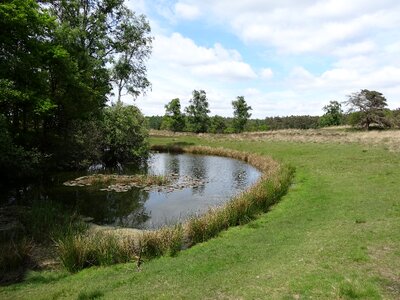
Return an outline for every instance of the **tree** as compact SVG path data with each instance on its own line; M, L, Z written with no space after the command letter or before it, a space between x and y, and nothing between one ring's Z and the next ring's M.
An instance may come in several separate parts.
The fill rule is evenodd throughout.
M166 112L163 120L163 124L162 127L166 129L170 130L174 132L178 132L182 131L185 127L185 117L181 112L180 98L177 98L172 100L166 105L165 106Z
M146 121L139 109L135 106L126 106L121 103L118 103L105 109L104 120L104 131L103 152L104 150L102 161L109 166L114 166L118 163L135 162L141 162L148 158L148 144L147 140L148 134L148 130L144 125Z
M210 120L208 114L210 111L208 108L209 105L207 99L205 91L201 90L200 91L194 90L192 94L192 99L190 100L190 104L185 110L187 114L190 127L191 130L197 133L202 133L207 132L209 125Z
M150 28L144 16L137 17L124 4L124 0L55 0L47 1L25 0L5 0L0 2L0 113L10 141L16 147L30 152L34 149L58 165L69 165L62 162L71 159L75 161L80 156L83 161L91 158L84 156L90 152L85 146L91 144L82 142L86 137L84 129L96 127L96 122L102 118L103 110L111 93L113 82L118 79L119 91L125 90L135 96L149 87L144 63L150 54L151 48ZM74 161L70 166L78 164Z
M337 126L342 124L343 114L342 107L341 109L341 104L337 101L330 101L329 105L324 106L323 110L325 111L325 114L321 117L319 121L319 125L322 127L331 126Z
M248 106L243 96L238 96L236 101L232 101L232 105L234 110L234 116L233 125L235 132L239 133L243 131L248 119L251 117L251 113L248 112L253 109L249 106Z
M227 127L227 126L223 117L216 115L212 117L211 116L211 121L210 132L215 133L224 133L224 132Z
M345 103L350 106L349 111L351 113L356 112L358 116L358 121L357 125L369 131L371 124L382 128L385 127L390 127L390 123L387 119L385 115L385 108L387 105L386 98L380 92L363 89L360 92L351 94L348 99Z
M125 13L125 17L117 27L115 44L117 49L120 54L115 63L112 69L112 80L117 86L117 102L121 101L122 92L125 90L135 98L142 92L146 90L150 86L150 82L146 79L146 67L144 63L150 56L152 39L149 35L150 31L150 26L146 19L143 15L137 16L129 10L125 9L121 12Z

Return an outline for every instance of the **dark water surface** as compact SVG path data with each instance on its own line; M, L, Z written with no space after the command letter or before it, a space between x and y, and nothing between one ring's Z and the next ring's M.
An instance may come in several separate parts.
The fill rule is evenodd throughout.
M66 209L75 210L81 215L93 218L93 223L135 228L156 228L166 224L173 224L183 220L191 215L203 213L210 207L224 203L256 182L261 173L253 167L241 161L223 157L183 154L153 153L145 170L140 171L153 175L164 175L179 174L178 182L193 179L201 183L179 189L152 189L148 191L136 188L120 193L114 192L100 191L98 187L69 187L62 185L66 180L70 180L83 175L91 174L96 171L60 173L53 176L46 182L39 184L33 184L1 192L0 198L3 205L17 204L28 205L35 201L50 201L61 204ZM124 169L124 174L130 174L139 172L135 170Z

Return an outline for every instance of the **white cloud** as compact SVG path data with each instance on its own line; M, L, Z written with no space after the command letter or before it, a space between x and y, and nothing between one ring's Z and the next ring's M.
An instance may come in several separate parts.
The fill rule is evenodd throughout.
M179 2L175 4L175 13L178 18L186 19L189 20L193 20L198 18L201 14L200 10L197 6L180 2Z
M156 36L154 43L153 60L157 61L161 64L167 64L172 67L184 67L186 72L203 77L211 76L220 80L239 80L256 78L257 76L249 64L243 62L239 53L233 49L225 49L221 44L216 44L211 48L204 47L196 45L194 41L185 37L178 33L174 33L170 36L164 36L162 35Z
M261 78L266 79L271 79L273 76L274 75L272 69L268 68L263 68L260 73Z
M366 36L371 35L383 29L397 31L400 21L400 3L396 0L367 1L361 0L305 0L291 1L287 0L277 1L248 0L242 1L218 0L220 1L204 0L201 5L210 12L209 19L219 19L221 24L228 25L240 38L249 43L259 43L268 47L273 47L284 53L302 53L306 52L330 54L343 46L349 46L353 43L357 44ZM200 2L192 0L187 3L198 3Z

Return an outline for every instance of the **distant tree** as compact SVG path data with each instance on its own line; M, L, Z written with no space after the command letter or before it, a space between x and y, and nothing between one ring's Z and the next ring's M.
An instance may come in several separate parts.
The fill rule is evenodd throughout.
M209 125L210 120L208 114L210 111L208 108L209 106L205 91L201 90L200 91L194 90L192 94L192 98L190 101L190 105L184 110L186 111L191 131L198 133L202 133L207 132Z
M248 112L253 109L249 106L248 106L243 96L238 96L236 101L232 101L232 105L234 110L234 116L233 125L235 132L241 132L243 131L248 119L251 117L251 113Z
M212 117L211 116L211 121L210 130L208 130L212 133L224 133L224 132L227 127L225 120L223 117L216 115Z
M165 106L166 112L163 121L162 127L166 129L170 130L174 132L180 132L184 130L185 126L185 117L181 112L180 98L177 98L172 100L166 105Z
M303 115L295 116L291 116L277 117L267 117L265 120L268 129L274 130L285 129L305 129L318 128L320 116L315 116Z
M350 107L349 109L349 113L356 112L358 116L358 123L352 125L356 125L369 130L371 125L377 126L381 128L390 127L390 123L385 114L385 108L387 105L386 98L380 92L363 89L360 92L351 94L348 99L345 103Z
M393 124L397 127L400 128L400 108L398 108L392 111Z
M145 117L147 121L148 127L150 129L160 130L163 119L163 116L149 116Z
M343 116L343 112L341 106L341 104L337 101L330 101L330 103L323 108L325 114L321 117L319 121L319 125L322 127L333 126L337 126L342 124Z

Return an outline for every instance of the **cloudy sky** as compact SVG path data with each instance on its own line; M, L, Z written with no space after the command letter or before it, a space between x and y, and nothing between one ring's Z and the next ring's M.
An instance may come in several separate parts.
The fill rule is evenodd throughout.
M313 115L322 115L322 107L332 100L344 101L349 94L364 88L382 92L387 99L390 108L400 107L400 1L396 0L248 0L244 1L222 0L127 0L131 9L147 16L150 22L154 39L152 56L148 63L148 76L153 89L135 101L146 115L164 115L164 105L174 98L180 98L183 108L187 105L194 89L206 90L212 115L232 116L231 101L242 95L253 108L253 118L264 118L268 116L308 114ZM132 103L128 96L124 102Z

